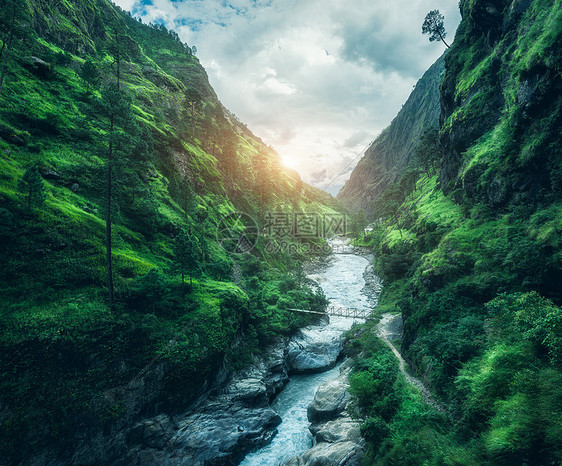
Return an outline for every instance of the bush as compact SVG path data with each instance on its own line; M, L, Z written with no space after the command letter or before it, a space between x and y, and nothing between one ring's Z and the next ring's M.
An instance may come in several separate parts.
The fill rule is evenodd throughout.
M166 276L157 268L153 268L146 274L134 282L125 296L125 303L127 308L138 312L158 314L165 313L169 311L178 305L176 298L173 293L174 286Z
M381 417L377 416L369 416L366 420L361 426L360 430L363 437L368 441L370 445L373 449L377 450L385 439L390 435L390 429L388 425Z
M516 342L522 337L546 349L553 362L562 362L562 313L560 309L547 299L535 292L523 293L502 294L485 305L492 316L493 327L498 336L510 342Z
M395 389L394 385L397 378L398 372L397 364L392 355L387 349L375 353L371 358L365 360L361 360L357 363L356 370L349 378L350 386L350 392L359 409L365 412L383 417L388 420L392 417L397 407L399 401L395 393Z

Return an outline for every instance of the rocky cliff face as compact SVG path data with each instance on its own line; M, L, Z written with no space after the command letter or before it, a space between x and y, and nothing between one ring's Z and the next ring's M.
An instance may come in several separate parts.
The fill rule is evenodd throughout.
M401 110L392 122L370 146L337 197L342 203L352 210L363 209L368 213L389 182L394 180L411 159L418 144L420 138L425 130L431 128L437 128L440 111L439 94L439 85L443 77L444 69L444 55L422 76Z
M560 96L562 92L560 24L557 15L558 6L530 0L488 0L476 2L460 1L462 19L451 52L445 58L446 72L441 89L441 143L446 148L441 173L441 184L446 192L461 188L469 199L496 205L504 204L518 192L526 191L525 197L534 202L544 193L560 190L560 163L559 159L560 121L555 117L560 111Z

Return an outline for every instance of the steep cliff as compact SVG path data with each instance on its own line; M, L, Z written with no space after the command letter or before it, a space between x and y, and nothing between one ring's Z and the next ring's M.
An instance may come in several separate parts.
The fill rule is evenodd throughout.
M410 96L398 114L391 123L377 138L370 146L337 196L342 203L352 210L364 209L368 215L372 214L374 204L391 181L395 181L399 177L402 170L411 160L425 130L438 127L438 121L440 112L439 93L439 86L444 74L444 55L431 66L417 83Z
M562 459L561 423L562 337L562 150L562 6L560 1L528 0L461 0L462 19L455 40L445 59L446 72L441 87L440 135L435 142L435 172L420 170L416 180L391 182L380 197L387 204L383 223L361 239L375 249L376 268L385 281L380 310L401 311L404 322L402 351L417 372L447 407L448 415L438 414L395 385L397 400L378 401L379 374L393 365L374 357L362 361L353 386L369 417L363 433L371 439L371 459L379 464L405 463L484 464L558 464ZM372 340L361 349L368 355L380 350Z
M560 3L521 1L461 2L462 21L451 52L446 59L447 72L442 87L441 97L442 111L440 118L442 143L448 148L442 171L442 185L445 190L463 188L467 196L474 201L481 201L487 198L493 204L502 204L518 196L525 196L527 202L534 202L548 194L558 196L560 189L560 123L559 119L562 79L560 75L561 45L559 16L555 13Z

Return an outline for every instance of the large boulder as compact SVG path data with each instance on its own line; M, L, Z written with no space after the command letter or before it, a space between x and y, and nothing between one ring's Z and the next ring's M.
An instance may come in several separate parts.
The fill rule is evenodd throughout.
M169 416L162 414L150 419L143 420L134 426L129 436L129 442L142 444L149 447L158 448L163 448L167 440L173 433L173 429L174 427Z
M221 402L213 406L207 406L203 412L193 414L179 423L179 429L169 442L170 464L237 464L245 455L249 451L267 444L273 437L276 432L275 428L282 420L275 411L270 408L244 408L238 405L234 405L225 409Z
M292 373L307 373L322 372L330 369L334 367L343 349L343 340L341 333L325 327L309 327L300 331L298 335L293 338L289 344L287 363Z
M349 386L343 377L334 380L326 382L318 388L313 401L308 408L307 412L308 418L312 423L317 423L333 419L344 411L350 398L348 391Z
M26 68L31 72L41 79L45 79L51 76L52 72L52 68L51 64L37 57L33 56L27 56L22 59L22 65Z
M279 341L277 345L272 346L266 354L256 358L250 366L233 374L229 381L214 389L210 397L195 404L189 411L169 419L164 416L157 416L139 423L128 438L129 451L126 458L129 464L152 464L197 466L198 465L237 465L249 451L262 447L271 441L281 420L277 413L269 405L270 401L281 389L288 380L287 370L284 362L285 358L286 341Z
M288 466L358 466L364 451L363 447L353 442L348 442L328 443L322 442L317 444L312 448L299 457L294 458L285 463Z
M323 424L319 424L311 427L311 431L317 442L337 443L338 442L352 441L356 443L361 443L362 439L360 431L360 422L354 420L347 415L336 418Z

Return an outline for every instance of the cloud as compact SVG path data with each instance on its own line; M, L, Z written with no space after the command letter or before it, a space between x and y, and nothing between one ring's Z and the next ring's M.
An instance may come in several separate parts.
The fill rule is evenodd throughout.
M344 41L342 55L348 61L370 64L374 71L387 72L395 71L404 76L418 78L435 60L435 44L429 44L427 38L420 40L421 32L421 26L430 6L426 1L395 0L391 3L382 3L375 9L370 9L365 5L349 10L338 12L339 22L339 32ZM440 6L448 21L447 25L454 31L460 19L456 4L449 2ZM443 45L439 43L441 52L443 51Z
M354 148L359 145L363 145L363 147L366 143L367 138L370 136L368 132L364 130L357 132L352 135L344 141L343 145L347 148Z
M324 169L323 170L316 172L315 172L311 174L311 178L312 182L317 183L321 183L326 181L326 175L327 171L328 170Z
M439 0L353 0L174 0L116 0L117 4L142 17L144 22L161 22L176 30L184 42L198 47L198 54L221 101L267 143L273 146L287 163L299 171L303 179L321 188L331 181L332 192L338 188L350 174L339 175L391 121L407 98L418 78L443 52L443 44L431 43L421 33L421 25L427 12L438 7L445 16L450 39L460 19L455 2Z

